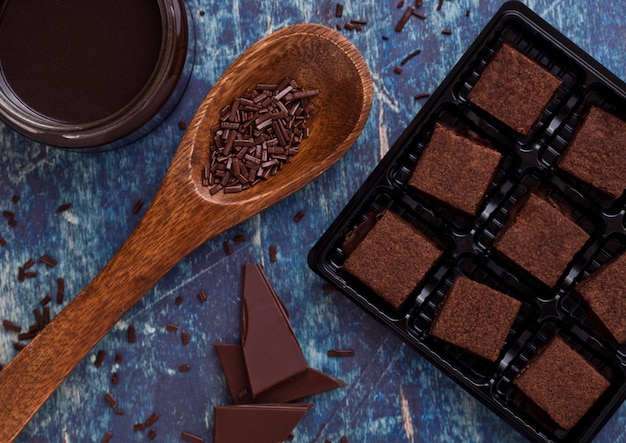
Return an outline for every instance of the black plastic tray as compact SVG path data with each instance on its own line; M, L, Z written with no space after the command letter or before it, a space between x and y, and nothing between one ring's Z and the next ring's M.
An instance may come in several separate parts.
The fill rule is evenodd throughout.
M624 226L626 195L615 198L559 169L559 160L573 137L582 114L588 105L594 104L626 120L626 85L615 76L521 3L508 1L500 9L310 252L309 266L373 316L387 326L463 387L528 438L541 442L589 442L626 398L626 346L615 341L576 291L576 284L596 272L611 259L626 250L626 230ZM346 237L372 213L383 210L395 212L443 245L444 253L401 309L394 309L341 267L346 258L343 248ZM471 131L490 143L504 157L477 213L470 215L457 211L409 187L407 182L437 122L444 122L458 129ZM590 234L590 238L576 255L554 287L543 283L493 249L494 242L512 218L515 204L532 191L543 193L567 207L571 219ZM562 429L518 390L513 381L523 367L550 338L558 334L610 382L610 386L581 420L570 430ZM520 300L522 307L512 327L498 360L494 363L430 336L429 328L450 286L450 276L464 275ZM517 132L469 101L467 97L491 55L505 41L561 79L563 83L528 134Z

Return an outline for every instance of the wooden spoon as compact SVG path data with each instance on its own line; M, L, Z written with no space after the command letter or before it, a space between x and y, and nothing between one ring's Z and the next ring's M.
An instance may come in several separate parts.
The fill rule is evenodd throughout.
M362 56L353 44L335 30L317 24L299 24L282 29L264 38L249 48L230 66L203 101L186 132L154 201L135 231L101 272L47 327L0 372L0 442L12 441L69 373L130 308L169 270L196 247L290 195L320 175L344 155L356 140L366 122L372 102L371 75ZM311 135L300 146L300 152L276 175L240 193L210 195L209 188L201 185L201 171L209 156L210 128L218 123L221 109L258 83L277 83L285 77L290 77L307 89L319 89L320 93L315 99L316 110L308 123Z

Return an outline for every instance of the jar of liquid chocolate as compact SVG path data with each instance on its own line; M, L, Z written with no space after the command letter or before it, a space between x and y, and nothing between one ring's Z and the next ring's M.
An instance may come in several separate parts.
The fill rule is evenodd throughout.
M195 44L192 19L187 14L183 0L0 0L0 117L5 123L26 136L43 144L83 151L96 151L115 148L135 140L151 131L167 116L180 98L187 84L193 63Z

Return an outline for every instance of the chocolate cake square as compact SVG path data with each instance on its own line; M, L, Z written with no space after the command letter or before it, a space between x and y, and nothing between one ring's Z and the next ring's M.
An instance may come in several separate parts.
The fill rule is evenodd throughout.
M358 279L374 291L379 296L396 310L402 305L440 256L442 252L432 241L394 212L386 210L349 255L343 265L343 269Z
M578 290L594 312L619 343L626 342L626 255L622 254L621 256L580 284Z
M548 104L561 84L561 80L534 61L524 55L506 42L496 52L481 74L477 82L468 95L469 100L494 116L515 130L523 134L527 134L533 125L539 118L543 110Z
M536 358L531 360L521 372L514 382L525 394L531 400L548 414L558 425L567 430L572 429L610 385L609 381L596 370L585 358L575 351L561 338L556 336Z
M612 114L596 106L591 106L583 119L573 140L562 159L560 167L565 171L609 194L616 199L623 193L625 184L626 158L624 151L626 144L626 122Z
M473 214L477 211L480 203L492 180L501 158L500 153L487 145L459 133L452 128L438 123L409 180L409 185L415 187L448 204L468 213Z
M509 296L466 277L461 276L456 279L442 306L431 328L432 335L465 349L481 357L493 361L497 359L521 306L521 302Z
M565 270L575 254L580 250L590 236L553 204L531 193L529 198L521 208L512 223L504 231L495 242L495 248L548 285L553 286Z

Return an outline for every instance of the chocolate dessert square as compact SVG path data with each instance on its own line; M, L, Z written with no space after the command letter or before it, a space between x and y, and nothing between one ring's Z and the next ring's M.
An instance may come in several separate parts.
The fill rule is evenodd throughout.
M619 343L626 342L626 255L623 254L614 261L610 263L596 274L581 283L578 288L579 292L587 302L598 317Z
M342 267L370 288L395 309L399 309L436 261L440 256L442 252L433 242L398 215L391 211L385 211L366 235L349 255Z
M624 155L624 149L626 145L626 121L622 120L614 115L596 106L591 106L579 127L574 139L561 160L561 168L582 180L617 198L622 194L626 181L624 175L626 168L626 155Z
M469 94L468 99L520 133L527 134L533 125L539 118L543 110L548 104L561 84L561 80L541 66L518 51L509 44L504 43L497 51L487 65Z
M431 329L432 335L465 349L477 355L492 361L496 361L519 310L521 306L521 302L509 296L463 276L457 278L446 298L441 309L436 318Z
M555 337L539 355L528 363L514 382L533 402L547 413L558 425L567 430L572 429L610 385L609 381L596 370L585 358L575 351L561 337Z
M553 286L565 270L575 254L581 249L589 237L587 233L551 203L531 193L529 198L521 208L515 218L496 241L495 248L548 285Z
M433 134L418 162L414 171L409 180L409 184L454 207L471 214L475 213L492 180L501 158L500 153L479 141L460 134L452 128L438 123L435 127Z

